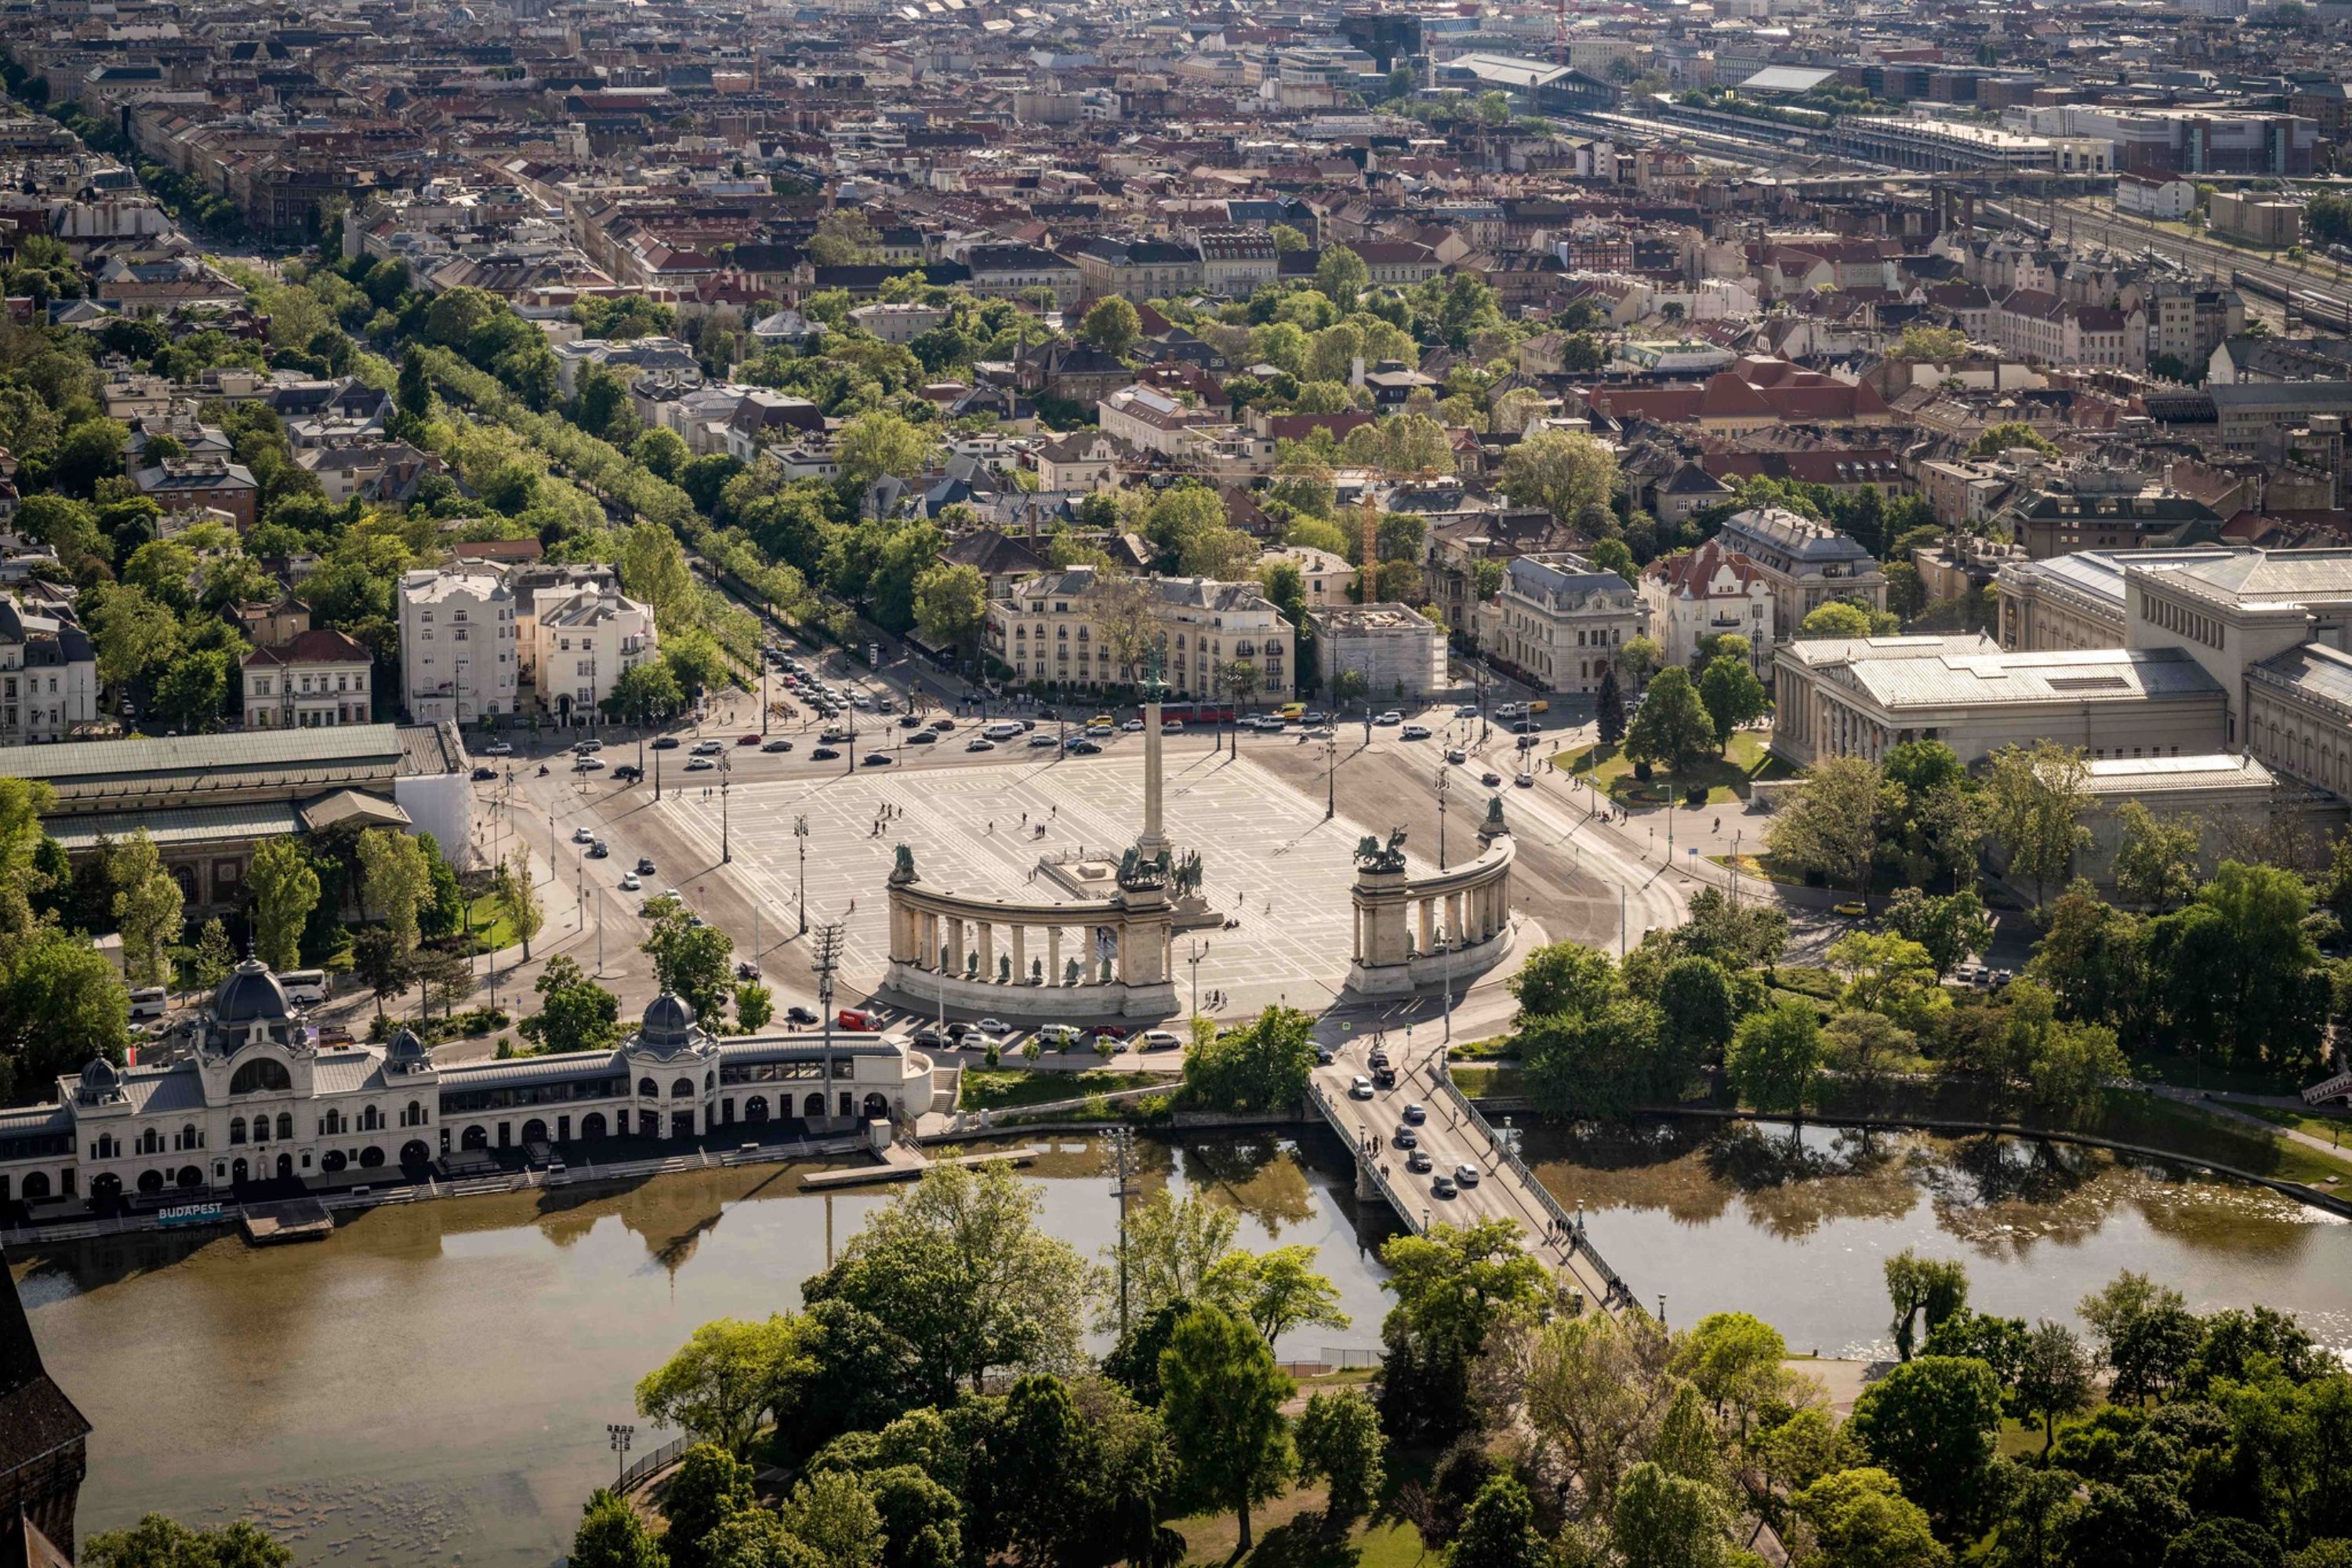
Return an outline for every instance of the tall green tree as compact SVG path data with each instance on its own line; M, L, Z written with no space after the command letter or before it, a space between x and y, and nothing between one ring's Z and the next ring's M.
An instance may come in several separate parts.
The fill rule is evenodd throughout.
M652 958L659 987L683 999L700 1019L707 1019L714 1026L722 1019L731 981L732 940L718 926L697 921L677 901L665 899L657 903L640 950Z
M1765 835L1766 847L1773 858L1793 869L1845 884L1866 899L1883 818L1895 804L1878 765L1861 757L1832 756L1818 760L1807 777L1776 814Z
M1125 1289L1130 1321L1139 1321L1172 1301L1207 1300L1214 1269L1231 1254L1238 1225L1237 1212L1197 1189L1178 1196L1164 1188L1132 1211L1124 1228L1124 1243L1105 1249L1106 1258Z
M1678 666L1661 670L1652 682L1627 733L1624 753L1633 762L1662 763L1670 773L1679 774L1721 751L1717 727L1687 672Z
M1296 1423L1294 1439L1301 1484L1322 1481L1327 1485L1326 1525L1349 1523L1367 1512L1381 1495L1385 1477L1385 1442L1375 1406L1359 1391L1313 1394Z
M661 1491L662 1509L668 1526L661 1541L671 1568L705 1568L708 1559L702 1549L705 1539L732 1515L755 1506L752 1467L717 1444L704 1442L689 1447Z
M1537 1525L1533 1503L1522 1483L1514 1476L1504 1474L1489 1478L1472 1501L1446 1556L1447 1568L1549 1568L1555 1559Z
M162 986L170 979L171 951L179 943L184 929L184 900L180 885L163 867L158 850L142 828L114 847L115 914L121 939L126 978L132 987Z
M1971 1359L1922 1356L1899 1365L1859 1395L1849 1425L1864 1451L1899 1482L1905 1496L1920 1504L1942 1534L1956 1536L1968 1530L1991 1499L1990 1479L2001 1412L2000 1388L1990 1366Z
M1537 433L1509 448L1497 483L1507 495L1518 504L1542 507L1564 526L1570 525L1587 507L1608 508L1619 479L1615 453L1601 441L1583 434L1549 430Z
M1747 658L1726 654L1710 661L1700 675L1698 685L1699 696L1715 727L1718 748L1727 747L1736 730L1765 715L1769 710L1769 699Z
M589 1498L567 1559L572 1568L667 1568L666 1554L627 1500L601 1487Z
M1209 1105L1232 1110L1275 1110L1302 1101L1314 1062L1313 1018L1298 1009L1270 1005L1251 1023L1224 1031L1187 1053L1183 1067L1184 1083L1193 1097Z
M2043 1432L2043 1455L2050 1455L2060 1420L2088 1412L2097 1396L2094 1361L2073 1330L2065 1325L2044 1318L2027 1337L2018 1369L2014 1400L2021 1410L2040 1422Z
M1742 1020L1725 1056L1726 1074L1740 1097L1759 1110L1801 1117L1819 1096L1825 1049L1821 1020L1814 1007L1790 997Z
M135 1527L96 1534L82 1542L79 1561L88 1568L289 1568L294 1553L250 1521L239 1521L217 1529L191 1529L163 1514L150 1512Z
M1074 1364L1078 1355L1087 1269L1074 1249L1039 1226L1037 1193L1001 1165L980 1170L938 1166L868 1221L832 1268L803 1282L803 1294L810 1303L842 1301L884 1321L912 1351L916 1385L935 1403L951 1400L961 1387L977 1389L993 1370L1010 1367L1052 1370Z
M1098 301L1087 312L1080 324L1079 336L1114 357L1123 357L1142 332L1139 314L1129 301L1118 296L1108 296Z
M546 915L533 878L528 850L519 845L510 858L494 869L491 889L495 908L522 947L525 962L530 961L530 942L544 927Z
M796 1371L807 1365L806 1334L799 1321L773 1315L762 1321L723 1318L701 1324L671 1359L641 1379L635 1392L638 1415L686 1431L734 1455L744 1454L762 1424L775 1409Z
M1991 832L2006 852L2009 871L2032 880L2037 910L2045 903L2047 884L2070 874L2075 855L2091 846L2092 835L2081 818L2090 801L2085 784L2087 771L2083 750L2043 739L2031 747L2004 747L1990 757L1984 790Z
M1623 739L1626 728L1622 694L1618 683L1614 667L1604 669L1596 700L1596 735L1601 745L1614 745Z
M368 911L381 918L403 957L414 955L420 937L419 910L432 891L430 866L421 846L414 838L388 829L368 829L360 836L357 847L362 869L362 903Z
M1251 1508L1281 1494L1294 1467L1293 1447L1282 1407L1296 1385L1276 1364L1270 1348L1255 1331L1213 1306L1197 1306L1180 1324L1161 1358L1162 1416L1187 1485L1201 1500L1234 1510L1238 1522L1238 1550L1245 1553L1252 1545Z
M2126 800L2115 812L2118 838L2111 871L2121 900L2162 914L2187 903L2198 891L2202 823L2194 815L2171 813L2160 817L2137 800Z
M1951 1554L1935 1537L1929 1518L1886 1470L1873 1467L1834 1471L1813 1481L1792 1499L1799 1513L1810 1523L1819 1542L1822 1568L1948 1568Z
M1910 1361L1920 1319L1924 1315L1928 1334L1966 1305L1968 1283L1964 1266L1958 1261L1924 1258L1908 1247L1885 1261L1883 1274L1895 1314L1892 1331L1902 1361Z

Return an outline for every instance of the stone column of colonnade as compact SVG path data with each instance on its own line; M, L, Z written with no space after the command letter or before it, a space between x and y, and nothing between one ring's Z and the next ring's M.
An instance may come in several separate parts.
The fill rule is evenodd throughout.
M1029 984L1034 934L1042 930L1044 948L1038 979L1044 988L1069 988L1064 971L1064 923L1030 921L996 921L908 907L894 912L892 929L892 959L925 972L962 978L968 960L978 964L973 976L983 983L998 983L998 952L1011 960L1009 984ZM1082 963L1077 986L1099 984L1095 965L1090 959ZM1163 969L1173 963L1172 931L1162 939ZM1117 972L1124 980L1127 967L1123 952ZM1091 931L1091 921L1084 921L1080 930Z

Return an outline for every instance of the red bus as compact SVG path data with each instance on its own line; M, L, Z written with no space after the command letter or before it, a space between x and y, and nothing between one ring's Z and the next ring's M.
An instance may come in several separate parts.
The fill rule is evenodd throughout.
M1188 725L1199 723L1230 723L1235 719L1235 710L1229 704L1187 700L1164 703L1162 707L1162 720L1180 720Z

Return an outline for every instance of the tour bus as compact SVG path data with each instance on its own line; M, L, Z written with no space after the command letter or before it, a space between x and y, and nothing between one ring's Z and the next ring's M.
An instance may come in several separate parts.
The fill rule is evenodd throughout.
M315 1005L324 1003L330 995L330 986L327 975L323 970L311 969L287 972L278 977L289 999L299 1005Z
M1019 737L1024 731L1022 724L1015 721L1002 721L989 723L982 732L988 739L1000 742Z
M1277 711L1285 721L1296 722L1304 719L1306 709L1304 702L1292 702L1282 705Z
M134 1022L155 1020L163 1017L166 1010L167 994L165 988L159 986L138 988L130 993L129 1018Z

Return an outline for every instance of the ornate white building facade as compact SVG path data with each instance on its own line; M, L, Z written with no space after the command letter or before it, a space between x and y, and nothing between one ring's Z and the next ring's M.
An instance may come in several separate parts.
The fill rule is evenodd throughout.
M0 1111L0 1215L53 1217L57 1206L229 1193L241 1184L293 1179L312 1189L427 1174L448 1157L542 1146L628 1157L618 1140L680 1142L714 1135L752 1137L767 1124L790 1120L837 1128L879 1118L906 1122L931 1105L931 1063L892 1035L720 1038L701 1028L685 1003L667 994L654 1000L636 1032L619 1047L440 1068L414 1034L403 1029L383 1045L320 1046L308 1019L266 967L248 960L219 987L184 1058L121 1069L101 1059L60 1080L56 1102Z

